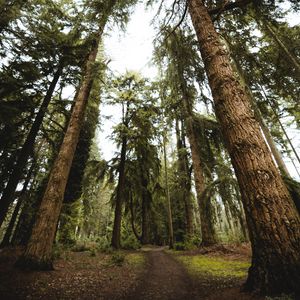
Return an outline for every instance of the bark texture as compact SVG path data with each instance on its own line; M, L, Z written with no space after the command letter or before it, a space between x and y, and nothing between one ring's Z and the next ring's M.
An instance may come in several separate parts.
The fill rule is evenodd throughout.
M290 196L273 161L270 153L261 133L257 122L251 109L250 101L246 93L237 79L234 75L227 52L221 42L208 13L206 8L201 0L189 0L189 10L197 35L202 56L205 66L214 100L217 117L221 125L226 145L230 155L240 187L253 251L253 257L246 284L246 288L250 290L258 290L265 293L300 292L300 220Z

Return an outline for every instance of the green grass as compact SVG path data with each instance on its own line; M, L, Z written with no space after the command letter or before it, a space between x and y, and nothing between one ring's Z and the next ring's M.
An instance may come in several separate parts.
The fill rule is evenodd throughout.
M141 253L130 253L126 255L125 260L128 264L139 267L139 266L143 266L145 263L145 258L143 254Z
M247 275L248 268L250 267L250 262L241 261L225 260L221 258L217 257L210 257L202 255L191 256L179 255L175 255L176 259L182 263L186 267L188 271L194 275L210 275L216 277L232 277L239 278L243 277Z

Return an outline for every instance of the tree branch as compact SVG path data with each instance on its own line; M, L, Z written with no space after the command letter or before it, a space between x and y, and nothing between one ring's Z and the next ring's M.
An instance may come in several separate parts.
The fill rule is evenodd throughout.
M218 15L223 12L226 11L236 8L240 8L244 7L249 4L255 1L251 0L237 0L234 2L230 2L224 5L222 5L216 8L209 10L209 14L212 16L218 14Z

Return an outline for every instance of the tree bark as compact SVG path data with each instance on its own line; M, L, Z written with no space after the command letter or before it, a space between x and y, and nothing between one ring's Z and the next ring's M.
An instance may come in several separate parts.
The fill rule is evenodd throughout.
M116 202L114 220L113 231L112 236L112 240L111 244L113 248L118 249L120 249L121 245L121 226L122 214L123 196L123 192L125 184L125 171L126 159L127 143L127 139L125 135L122 142L120 159L119 172L117 191L116 198Z
M63 70L63 64L64 63L60 62L56 72L49 87L34 121L26 139L19 154L16 162L7 184L3 192L0 202L0 227L4 220L8 210L9 206L13 200L15 191L22 175L27 162L30 155L33 149L37 134L43 121L48 106L50 102L57 83L60 77Z
M258 124L254 117L248 96L235 76L230 64L229 58L214 27L206 8L201 0L188 0L189 10L197 35L201 52L215 104L216 115L221 125L226 145L232 161L241 191L253 251L252 264L249 270L246 286L247 290L257 290L267 293L300 292L300 219L295 207L278 171L262 135Z

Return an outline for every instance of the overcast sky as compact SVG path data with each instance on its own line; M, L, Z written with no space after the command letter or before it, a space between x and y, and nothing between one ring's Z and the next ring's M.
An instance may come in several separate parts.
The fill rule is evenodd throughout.
M145 11L145 4L140 2L136 7L127 26L125 34L116 27L108 34L105 35L104 41L104 45L106 56L110 59L109 68L116 74L123 74L128 70L133 70L142 73L144 76L154 78L157 74L157 69L151 65L151 60L153 49L152 43L156 33L150 23L154 17L157 11L157 6ZM98 143L104 159L108 160L112 158L116 149L109 137L112 131L112 126L119 122L119 113L115 107L101 105L101 115L112 116L111 120L105 120L101 126L101 130L98 134ZM292 26L300 23L300 18L295 14L290 14L288 20ZM293 130L289 131L289 133L294 140L299 150L300 147L300 141L296 136L300 132ZM294 167L289 163L289 167L293 175L297 176Z

